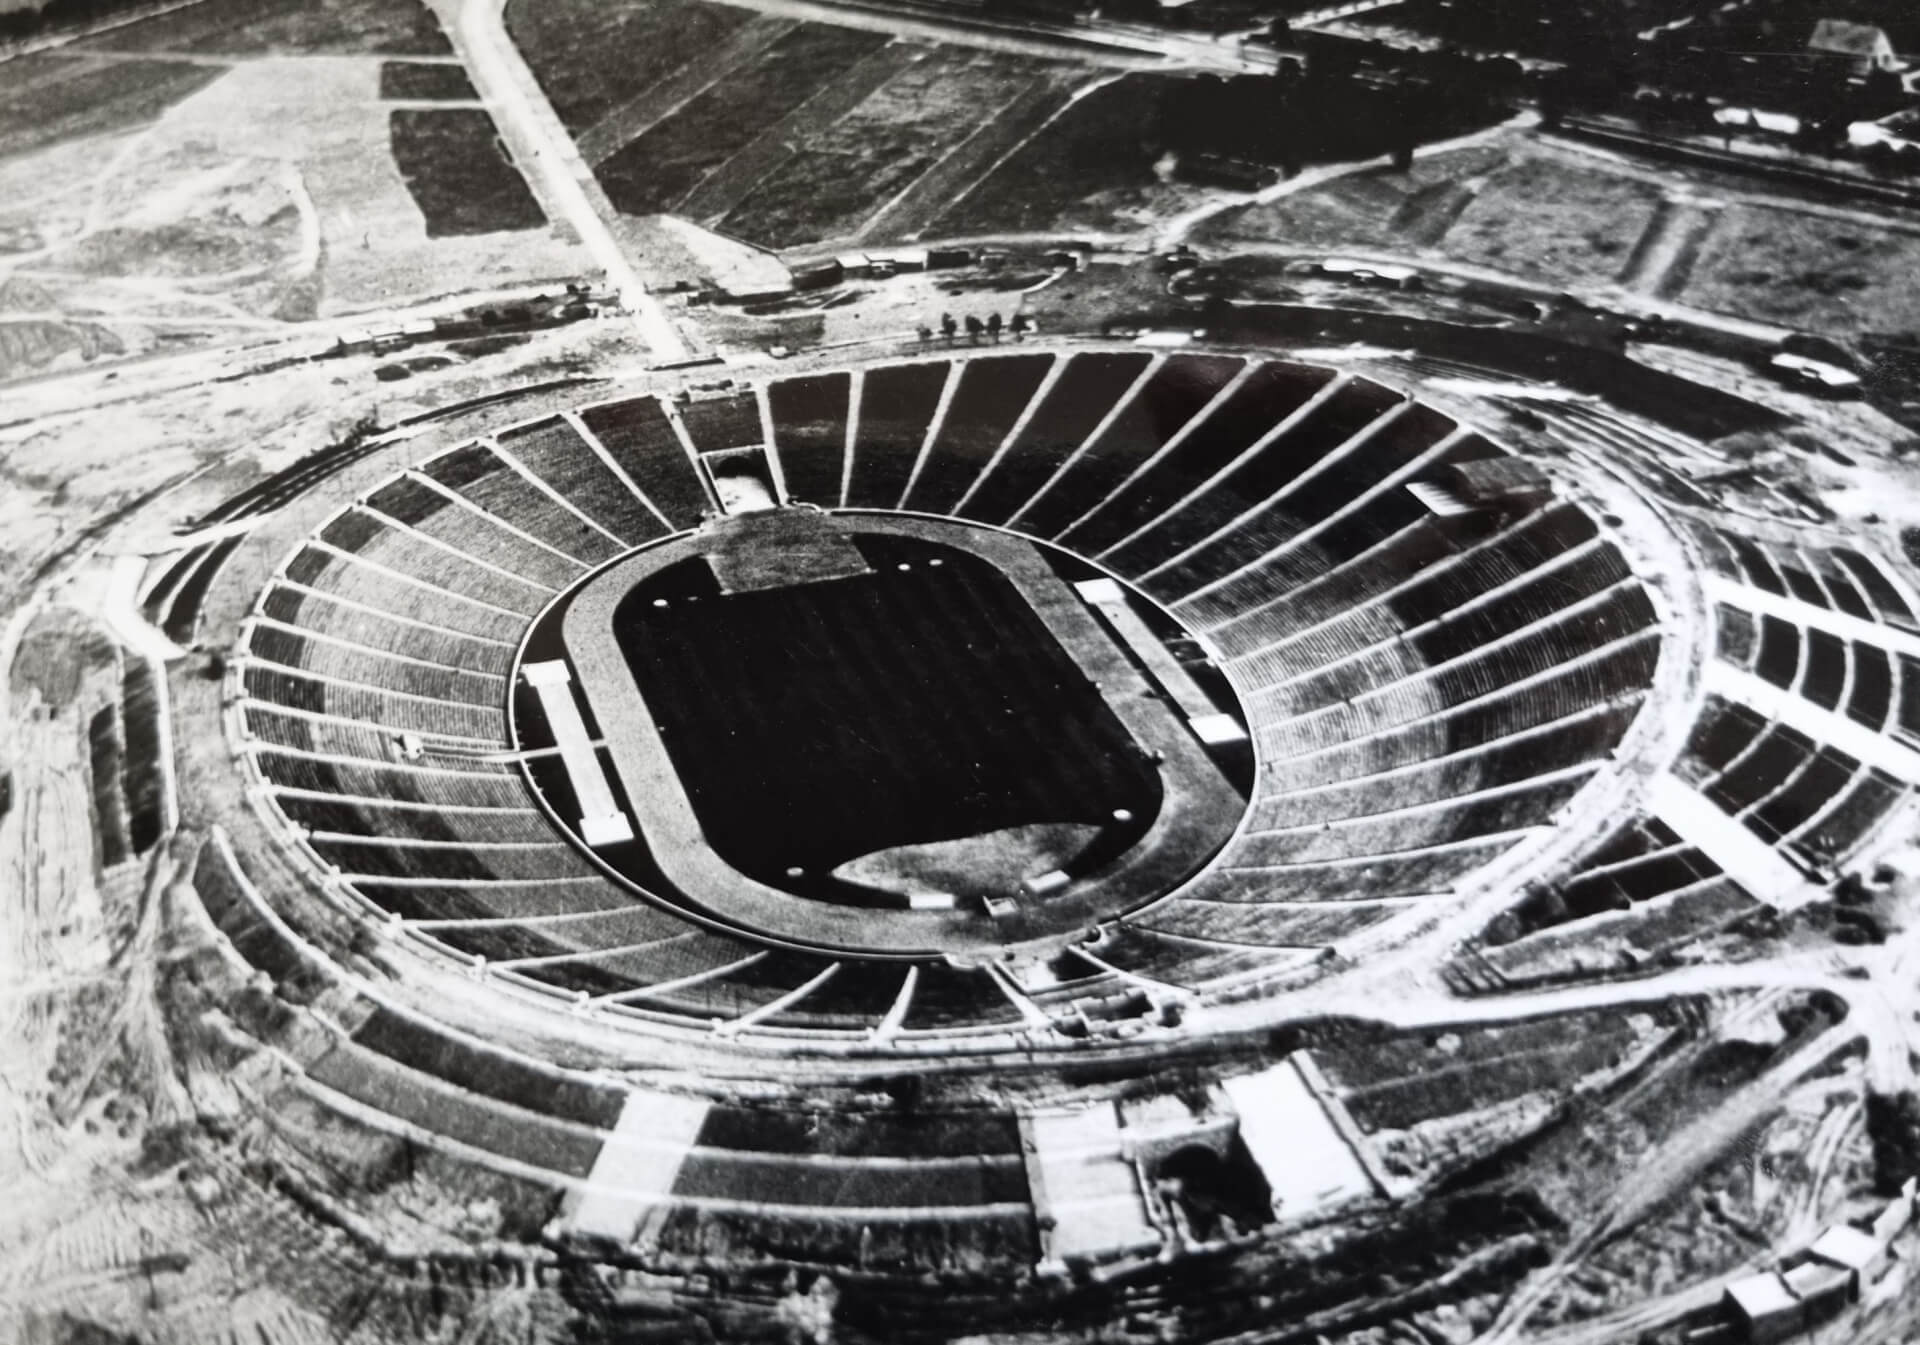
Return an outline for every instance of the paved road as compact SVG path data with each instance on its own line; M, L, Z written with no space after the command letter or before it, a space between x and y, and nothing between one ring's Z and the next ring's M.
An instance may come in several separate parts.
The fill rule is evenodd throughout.
M454 23L444 25L475 86L494 111L496 123L550 218L571 228L605 274L633 318L638 334L662 363L688 358L688 347L615 238L609 223L613 215L532 73L506 33L504 19L505 0L442 0L442 11L458 5Z
M1048 25L966 11L936 1L888 0L884 4L858 0L729 0L744 7L799 20L886 32L908 37L1119 69L1197 69L1233 73L1270 73L1277 65L1277 52L1268 47L1242 47L1236 41L1142 25L1095 21L1068 26Z

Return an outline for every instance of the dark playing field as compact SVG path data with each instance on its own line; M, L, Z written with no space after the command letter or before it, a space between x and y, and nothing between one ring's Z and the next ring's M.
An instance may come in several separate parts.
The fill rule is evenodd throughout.
M704 560L670 566L626 596L615 615L614 631L712 849L742 873L788 891L805 891L846 860L898 845L947 840L1033 823L1109 823L1116 808L1151 818L1159 807L1159 776L1110 708L1010 581L983 557L923 540L869 535L857 539L872 573L772 590L722 595Z

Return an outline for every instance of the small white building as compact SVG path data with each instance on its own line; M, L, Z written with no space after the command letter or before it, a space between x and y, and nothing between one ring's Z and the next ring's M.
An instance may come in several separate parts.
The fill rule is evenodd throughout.
M1724 1293L1724 1305L1742 1340L1749 1345L1768 1345L1788 1338L1801 1329L1802 1313L1799 1301L1778 1271L1746 1276L1729 1284Z
M1841 64L1850 79L1863 79L1875 72L1899 72L1904 66L1885 31L1878 27L1842 19L1824 18L1817 23L1807 45L1807 55L1816 66L1831 62Z
M1812 1258L1846 1274L1849 1282L1849 1296L1856 1300L1860 1297L1863 1287L1882 1257L1883 1247L1875 1237L1849 1225L1842 1224L1829 1227L1808 1249Z

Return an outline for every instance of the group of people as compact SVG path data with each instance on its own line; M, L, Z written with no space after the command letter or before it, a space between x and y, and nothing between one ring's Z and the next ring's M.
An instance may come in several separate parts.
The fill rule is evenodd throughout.
M970 314L964 318L964 325L970 344L979 345L983 334L995 344L1000 342L1003 330L1011 333L1016 340L1023 339L1026 334L1035 329L1034 322L1023 313L1015 313L1009 322L1004 323L1000 313L996 311L983 320ZM939 319L939 330L947 345L952 346L962 325L949 313L942 313ZM917 330L919 340L922 345L932 342L934 329L922 323Z

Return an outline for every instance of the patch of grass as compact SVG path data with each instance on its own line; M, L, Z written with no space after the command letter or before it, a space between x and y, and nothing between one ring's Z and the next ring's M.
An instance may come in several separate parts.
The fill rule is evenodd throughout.
M627 100L712 51L752 18L750 11L681 0L658 0L654 3L622 3L605 0L510 0L506 12L507 29L567 128L576 133L592 127Z
M1411 171L1400 173L1383 166L1349 174L1269 201L1224 213L1200 231L1202 239L1274 242L1336 251L1344 247L1389 249L1410 245L1429 245L1442 238L1472 198L1469 180L1496 170L1508 161L1506 150L1492 146L1477 146L1416 159Z
M478 97L462 67L450 64L389 61L381 65L379 94L382 99L402 100L471 101Z
M1143 226L1152 213L1204 198L1205 191L1163 183L1155 168L1164 151L1160 130L1177 81L1164 76L1134 73L1101 87L1076 102L938 220L938 230L950 234L1089 229L1124 233Z
M1438 245L1450 257L1486 264L1539 280L1601 282L1614 279L1627 255L1651 223L1661 195L1654 184L1608 173L1588 164L1568 164L1551 157L1522 156L1492 175Z
M774 43L760 58L718 86L699 95L599 164L595 171L613 204L627 214L649 214L669 210L710 174L855 63L890 40L885 35L808 24Z
M1914 313L1920 310L1920 237L1891 230L1864 234L1860 223L1755 206L1727 206L1702 247L1683 293L1685 301L1700 307L1816 331L1838 333L1911 331Z
M217 67L158 61L106 62L46 53L19 56L5 63L5 78L0 80L0 155L13 155L65 141L106 134L149 122L224 73Z
M391 113L390 134L395 163L426 220L428 237L538 228L547 220L516 165L512 163L488 113L478 109L401 109Z
M417 0L201 0L193 5L119 28L76 45L81 48L139 52L171 51L201 54L337 54L446 55L452 50L432 13Z
M914 63L804 145L756 186L724 220L729 231L776 248L851 234L877 209L925 173L1002 108L1033 86L1042 69L1038 63L995 55L943 50Z

